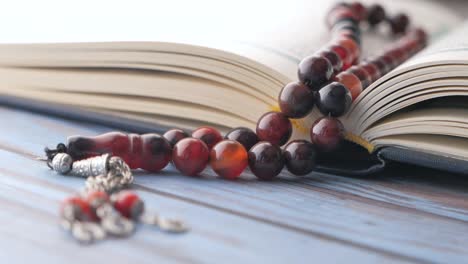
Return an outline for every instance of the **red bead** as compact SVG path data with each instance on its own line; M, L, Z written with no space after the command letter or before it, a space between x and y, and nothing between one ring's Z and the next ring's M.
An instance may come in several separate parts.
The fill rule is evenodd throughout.
M285 115L290 118L301 118L305 116L311 112L314 105L314 95L311 89L310 89L305 85L301 83L297 82L293 82L286 85L281 91L279 95L278 101L281 111Z
M277 112L267 112L258 120L256 130L257 135L260 141L267 141L275 145L284 145L289 139L292 133L292 125L290 121L283 113Z
M360 54L360 49L356 42L350 38L346 37L341 37L336 40L336 44L343 47L348 51L348 55L351 56L352 60L352 62L356 61L359 58Z
M123 216L130 219L138 219L142 214L144 210L144 204L141 200L138 195L130 191L121 191L113 197L114 208Z
M264 180L270 180L277 176L280 173L284 166L284 158L281 150L279 146L273 145L268 142L260 142L253 146L248 153L249 162L249 166L253 174L258 178Z
M334 82L329 84L324 87L318 92L317 99L317 106L320 111L323 115L330 115L336 117L340 116L346 113L351 105L352 99L350 91L342 84L338 82Z
M184 131L180 129L170 129L172 130L168 130L165 134L164 132L163 137L169 142L172 147L179 141L184 138L189 137L189 134Z
M310 131L310 135L312 143L320 149L324 151L331 151L337 148L343 139L344 137L344 128L342 124L338 119L331 117L324 117L317 120L312 126Z
M201 139L207 146L210 149L219 142L223 139L223 138L220 132L214 128L206 126L197 129L192 132L192 137L195 138Z
M333 68L330 62L326 58L314 56L310 56L305 58L299 63L298 68L298 77L300 81L310 87L311 89L316 90L320 89L321 87L329 81L331 77L333 72Z
M126 134L118 132L112 132L93 137L88 137L76 136L68 138L68 152L74 160L78 160L107 153L120 157L133 169L141 168L148 171L157 172L166 166L170 160L171 154L171 147L168 141L160 135L156 134L146 134L142 135L132 134Z
M225 139L233 140L238 142L243 145L246 150L248 151L254 145L259 141L257 136L254 131L248 128L243 127L239 127L233 129L229 132L226 134Z
M350 4L350 6L353 11L356 15L360 22L366 19L367 17L367 10L364 6L364 5L359 2L354 2Z
M370 75L371 79L371 84L377 80L381 77L381 74L379 70L374 64L366 62L359 64L360 68L361 67Z
M404 33L407 29L409 25L410 22L408 16L402 13L400 13L388 19L392 30L393 34L397 34Z
M223 140L217 144L211 149L210 156L210 164L213 170L220 176L227 179L236 179L244 170L248 164L248 157L247 152L243 146L239 143L235 141L229 140Z
M316 150L313 144L307 141L303 140L294 140L287 144L284 149L284 155L286 166L291 173L298 176L307 174L311 172L315 168L316 158Z
M367 18L369 25L374 26L378 24L384 20L386 16L385 14L385 10L380 5L376 4L372 5L367 9Z
M353 101L359 96L362 91L362 86L361 82L358 77L350 72L346 71L347 72L342 72L336 76L334 80L344 85L350 91L351 95Z
M331 64L333 68L334 73L338 73L342 69L343 65L343 63L341 59L338 55L338 54L330 50L326 50L319 53L319 56L326 58Z
M209 150L205 143L202 140L194 138L186 138L179 141L174 147L172 157L173 162L175 166L182 174L186 175L193 176L197 175L204 170L208 163L209 159Z
M345 48L342 46L336 45L329 46L331 47L329 48L339 56L343 63L342 70L346 70L347 69L351 66L353 62L353 58L349 51Z
M372 82L371 76L370 75L363 67L359 66L352 66L348 71L358 77L361 82L362 88L363 89L364 89L369 86Z
M88 202L82 198L78 196L74 196L66 199L61 203L60 213L62 217L66 217L69 221L70 220L89 221L94 219L94 215Z

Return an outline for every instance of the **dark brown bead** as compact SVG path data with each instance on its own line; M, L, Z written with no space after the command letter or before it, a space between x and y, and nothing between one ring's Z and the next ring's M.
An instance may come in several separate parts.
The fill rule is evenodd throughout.
M248 128L244 127L238 127L233 129L226 134L225 139L233 140L238 142L244 146L244 148L248 151L254 145L259 141L257 136L254 131Z
M295 175L305 175L309 173L314 169L316 162L316 150L313 144L307 141L303 140L294 140L287 144L284 149L284 155L286 166L291 173Z
M406 32L410 22L408 16L402 13L400 13L388 19L390 25L392 30L393 34L398 34Z
M281 111L285 115L290 118L301 118L305 116L310 113L313 108L314 104L314 94L312 90L305 85L299 82L291 82L284 87L281 91L279 95L278 101Z
M314 56L310 56L305 58L299 63L298 70L298 77L300 81L310 87L311 89L316 90L320 89L321 87L329 81L331 77L333 72L333 68L330 62L327 58Z
M361 82L362 88L363 89L364 89L369 86L372 82L372 80L370 75L363 67L357 66L353 66L347 71L349 71L353 74L358 77Z
M254 175L260 179L265 180L270 180L277 176L280 173L284 166L284 159L282 151L279 146L272 144L268 142L259 142L251 148L248 153L249 165L250 169Z
M334 82L329 84L324 87L319 91L317 96L316 103L320 111L324 115L329 115L334 117L338 117L346 113L351 105L352 101L352 97L349 89L342 84L338 82Z
M352 66L353 61L353 58L351 53L345 48L343 46L337 45L333 45L329 48L339 56L343 63L342 68L342 70L345 70Z
M323 151L332 151L338 147L344 137L344 127L340 121L336 118L330 117L324 117L317 120L312 126L310 131L310 135L312 143L318 148Z
M367 10L364 5L359 2L352 2L350 5L351 8L361 22L367 18Z
M170 130L169 130L165 133L164 133L163 137L166 138L172 147L179 141L184 138L189 137L189 134L184 131L180 129L172 129Z
M203 141L207 146L210 149L224 138L222 137L221 133L216 129L208 126L204 126L199 128L198 128L192 132L192 136L193 138L197 138Z
M398 61L390 56L386 54L385 54L380 57L382 61L384 61L387 66L389 71L393 70L398 65Z
M378 57L371 60L370 63L374 64L379 70L382 76L386 74L390 71L391 67L391 65L389 65L380 57Z
M367 11L367 20L369 24L369 25L374 26L378 24L384 20L386 16L385 14L385 10L378 4L374 4L369 7Z
M258 120L256 130L257 135L260 141L267 141L275 145L284 145L289 139L292 133L292 125L290 121L283 113L277 112L267 112Z
M343 64L343 63L341 59L338 54L333 51L329 50L325 50L325 51L320 52L319 56L324 57L327 59L328 59L332 66L335 74L342 70Z
M363 62L365 63L361 63L360 66L361 67L371 76L371 84L377 80L381 77L381 74L378 68L374 64L367 62Z

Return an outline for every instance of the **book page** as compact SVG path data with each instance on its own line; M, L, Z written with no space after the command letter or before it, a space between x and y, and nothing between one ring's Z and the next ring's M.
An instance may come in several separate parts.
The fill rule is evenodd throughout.
M291 80L296 79L297 64L300 59L318 50L329 38L324 22L326 14L335 1L327 0L308 1L304 0L272 1L262 0L258 1L242 0L231 2L210 0L188 1L177 0L164 2L148 0L140 1L100 1L84 0L77 3L68 3L58 0L47 0L43 1L11 1L2 6L2 16L0 16L0 43L41 43L76 42L154 41L177 42L204 46L233 52L259 62L281 73ZM389 13L403 11L409 14L415 25L423 25L432 33L437 35L448 30L459 21L458 17L442 6L433 2L396 0L384 4ZM364 38L364 54L370 54L379 50L390 39L382 38L381 31ZM20 20L14 15L19 13L23 14ZM44 9L43 6L53 6L55 9ZM435 16L439 19L429 19ZM372 1L363 1L368 4Z

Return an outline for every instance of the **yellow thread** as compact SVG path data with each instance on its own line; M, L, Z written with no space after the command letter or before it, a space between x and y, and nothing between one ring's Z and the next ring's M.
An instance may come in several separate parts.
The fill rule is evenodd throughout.
M290 119L291 122L294 128L298 130L300 132L304 134L307 134L309 131L306 126L305 126L303 121L299 119ZM279 106L275 105L270 105L269 108L272 111L277 112L281 112Z
M373 152L375 148L374 145L373 145L361 137L356 135L349 132L345 132L345 139L352 142L357 144L361 146L366 149L367 149L368 152L371 153Z

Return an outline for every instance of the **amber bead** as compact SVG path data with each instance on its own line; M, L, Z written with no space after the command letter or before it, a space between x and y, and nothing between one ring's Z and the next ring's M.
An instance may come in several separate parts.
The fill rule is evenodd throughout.
M220 176L227 179L234 179L238 177L244 170L248 164L248 156L247 152L243 146L239 142L231 140L223 140L217 144L211 149L210 156L210 164L213 170Z
M338 55L338 54L333 51L329 50L324 50L326 51L323 51L318 55L327 59L328 59L331 64L333 68L334 73L338 73L342 69L343 65L343 63L341 59Z
M275 145L284 145L289 139L292 133L292 125L289 119L283 113L277 112L267 112L258 120L256 130L257 135L260 141L267 141Z
M338 82L344 85L349 90L351 94L352 100L353 101L359 96L362 91L362 85L360 80L357 76L352 73L348 71L344 72L342 72L337 75L334 79L334 81Z
M391 67L391 65L387 65L387 63L380 57L378 57L371 60L370 63L374 64L378 69L380 73L382 76L386 74L390 71Z
M348 71L358 77L361 82L362 88L363 90L367 87L372 83L372 80L370 75L363 67L359 66L352 66Z
M367 17L367 10L364 5L359 2L352 2L350 5L350 7L356 15L360 22L366 19Z
M350 106L352 101L352 97L350 91L342 84L338 82L333 82L324 87L318 92L317 99L317 105L320 111L324 115L330 115L336 117L340 116L346 113Z
M219 142L223 139L223 138L220 132L216 129L208 126L198 128L192 132L192 136L193 138L197 138L203 141L207 146L210 149Z
M317 120L312 126L310 131L310 135L312 143L318 148L323 151L331 151L337 148L343 139L344 137L344 128L341 122L337 118L329 117L324 117Z
M281 111L285 115L290 118L301 118L305 116L310 113L313 108L314 104L314 95L313 91L304 84L297 82L291 82L284 87L281 91L279 95L278 101Z
M359 58L360 54L360 49L356 42L350 38L342 36L336 40L337 45L344 47L348 52L348 55L351 56L353 62Z
M180 129L172 129L163 134L164 139L165 137L171 145L173 147L179 141L184 138L189 137L189 134L186 132Z
M60 208L60 212L61 216L65 218L70 220L74 220L89 221L94 219L93 213L89 204L86 200L78 196L74 196L69 198L68 198L63 201Z
M407 29L409 25L410 21L408 16L402 13L400 13L393 16L388 19L393 34L397 34L404 33Z
M255 132L252 130L248 128L244 127L238 127L233 129L226 134L225 139L233 140L238 142L243 145L246 150L248 151L254 145L259 141L257 136Z
M371 84L377 80L381 77L381 74L378 68L374 64L367 62L363 62L365 63L360 64L360 68L361 66L370 76L371 80Z
M122 215L127 218L136 220L140 218L143 213L144 209L144 205L143 201L139 197L139 196L134 193L130 191L121 191L113 197L114 206L117 211Z
M206 144L202 140L194 138L186 138L181 140L174 146L172 158L173 162L175 166L182 174L191 176L195 176L204 170L208 163L209 159L209 150Z
M248 151L249 166L254 175L260 179L266 180L270 180L277 176L280 173L284 166L284 157L281 150L279 146L274 145L268 142L259 142L251 148L249 152Z
M367 20L369 24L369 25L374 26L378 24L383 21L386 17L385 11L382 6L379 5L379 4L375 4L368 7L367 12Z
M338 45L332 45L331 44L330 49L334 52L339 56L343 63L342 68L342 70L345 70L352 66L353 60L352 55L347 49L342 46Z
M300 176L301 175L305 175L309 173L314 169L316 162L316 150L313 144L307 141L303 140L294 140L287 144L284 149L284 153L285 163L287 168L292 174Z
M305 58L299 63L298 68L298 77L300 81L310 87L311 89L316 90L320 89L321 87L329 81L331 77L333 72L333 68L330 62L326 58L314 56L310 56Z

